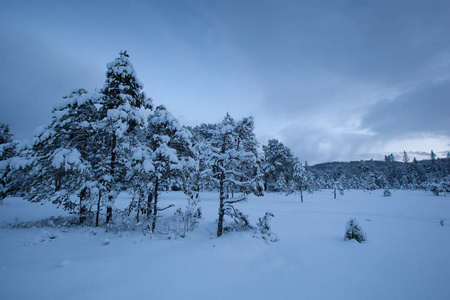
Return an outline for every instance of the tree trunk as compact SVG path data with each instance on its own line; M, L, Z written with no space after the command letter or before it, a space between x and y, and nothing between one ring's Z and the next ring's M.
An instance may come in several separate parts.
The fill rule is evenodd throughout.
M87 211L86 207L83 203L83 201L86 197L86 195L87 191L85 187L80 193L79 198L80 199L79 206L79 220L80 224L84 223L84 222L86 219L86 211Z
M157 208L158 194L158 187L159 181L157 177L156 178L155 183L154 196L154 200L153 207L154 205L153 212L152 229L152 231L153 233L156 227Z
M138 223L139 221L139 217L141 208L141 204L142 194L140 193L139 199L137 205L137 212L136 219Z
M115 150L117 141L117 137L115 133L114 132L111 148L111 160L110 171L110 175L114 178L115 169L116 155ZM106 219L106 223L109 223L112 219L112 208L111 204L112 200L112 196L108 196L107 211Z
M96 221L96 227L98 227L99 223L99 215L100 211L101 195L101 191L99 191L99 196L97 206Z
M152 214L152 204L153 196L151 192L150 192L148 196L147 203L147 217L150 217Z
M221 173L220 180L220 184L219 188L220 194L219 215L218 223L217 236L219 237L221 236L223 232L223 228L224 210L225 192L224 194L224 181L225 177L223 171Z
M336 188L334 188L334 199L336 199Z
M112 200L112 196L108 196L108 202L106 216L106 223L110 223L112 219L112 208L111 204L110 204Z
M61 179L58 177L55 181L55 191L59 191L61 187Z
M111 147L111 158L110 169L110 173L112 176L114 175L114 171L116 158L115 147L116 149L117 138L115 134L114 133Z
M303 192L301 188L300 192L301 196L301 203L303 203Z

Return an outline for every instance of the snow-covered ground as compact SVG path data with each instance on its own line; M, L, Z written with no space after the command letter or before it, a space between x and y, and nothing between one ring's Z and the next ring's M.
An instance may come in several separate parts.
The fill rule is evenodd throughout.
M68 230L47 228L13 229L3 226L0 230L0 299L347 299L450 299L450 197L437 197L423 192L395 191L391 197L382 197L382 191L371 192L350 191L334 200L331 191L325 191L305 196L305 203L299 203L299 197L269 194L262 198L251 197L247 203L239 204L238 208L250 216L253 223L267 211L273 212L272 229L279 237L279 242L267 244L261 239L253 238L250 232L228 233L219 238L214 236L218 205L218 194L206 193L201 195L203 216L198 228L184 239L168 240L144 235L139 231L112 233L100 228L75 227ZM22 221L38 220L49 216L68 215L50 204L41 205L26 202L19 198L8 198L0 207L0 222L4 224ZM355 216L367 235L367 242L361 243L343 240L346 222ZM172 203L176 206L163 212L171 216L177 207L185 207L186 201L182 193L173 192L161 195L161 205ZM130 196L123 195L116 204L125 206ZM448 219L446 226L439 225L442 219ZM109 238L109 244L105 245L104 240Z

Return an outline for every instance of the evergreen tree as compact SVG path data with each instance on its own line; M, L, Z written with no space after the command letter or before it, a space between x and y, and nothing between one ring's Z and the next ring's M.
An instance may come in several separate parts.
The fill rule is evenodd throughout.
M396 186L396 180L398 184L397 175L397 170L395 164L395 159L393 154L391 153L390 155L386 156L385 155L385 160L388 172L387 175L387 179L390 188L395 188Z
M301 198L301 202L303 202L303 192L306 191L310 191L311 193L311 178L309 177L307 172L303 165L299 162L297 162L294 166L294 170L293 179L290 185L290 193L300 193Z
M8 192L7 188L8 174L10 172L9 167L9 163L10 159L16 155L16 149L19 143L12 140L13 136L10 132L9 125L5 124L0 124L0 201L7 196Z
M264 159L263 167L264 173L264 181L265 189L270 191L287 192L288 183L293 179L294 167L296 160L290 149L274 138L268 141L268 146L263 145Z
M254 129L253 118L245 118L236 123L228 113L222 122L212 127L209 135L210 139L205 139L206 144L201 154L201 160L205 167L203 174L209 180L217 182L219 189L219 214L217 236L221 236L223 232L223 224L225 215L232 217L244 227L248 225L246 218L240 211L234 208L233 204L244 201L249 193L254 193L258 195L262 195L262 186L256 137L253 132ZM234 196L235 191L241 193L238 197Z
M96 119L97 111L95 104L95 96L90 95L83 89L79 89L64 97L64 101L53 110L51 124L44 129L42 133L35 137L30 146L23 149L17 159L28 162L22 169L15 170L23 181L26 188L25 198L34 202L40 202L44 200L49 200L56 204L61 205L66 209L72 211L78 210L80 222L84 221L88 205L91 165L89 160L92 147L92 137L94 130L92 123ZM80 202L75 202L71 196L77 194ZM19 175L25 170L26 176Z
M401 184L404 189L406 189L408 188L411 181L411 177L410 175L411 171L409 165L409 161L410 161L407 153L404 150L403 155L403 162L404 164L401 176Z
M140 109L152 109L152 100L144 95L142 83L137 79L135 69L129 60L129 56L125 50L119 53L119 57L107 65L106 81L103 87L100 91L102 95L100 103L102 106L100 109L102 119L98 127L99 140L103 143L103 153L100 155L104 158L100 163L98 169L102 174L101 178L102 186L105 190L103 196L106 203L107 211L106 222L110 222L112 218L112 208L115 199L123 187L124 178L126 174L125 163L126 159L124 155L130 144L134 144L136 137L135 130L137 130L145 124L143 115L141 114Z
M153 206L152 211L153 215L152 230L155 230L155 223L158 210L162 210L157 207L158 201L158 190L170 190L173 186L184 187L188 179L190 171L195 170L196 165L193 159L193 155L190 142L191 136L190 132L182 127L169 111L163 106L158 106L153 114L149 115L146 131L147 146L151 152L151 160L153 164L153 169L151 173L152 179L151 179L153 191L151 193L153 200Z
M446 162L447 175L450 174L450 153L447 153Z
M273 185L273 190L281 192L287 191L288 187L288 183L286 181L286 177L284 173L282 172L280 172L278 176L277 180L274 186Z
M411 164L411 168L410 175L412 179L412 183L414 187L414 188L418 188L423 182L427 180L426 176L425 171L422 165L420 165L415 157L414 157L412 162Z
M10 158L15 155L14 154L14 145L12 137L14 136L10 132L9 125L0 123L0 161L3 161Z
M433 150L431 150L430 157L431 165L435 165L436 163L436 155Z
M403 161L405 164L405 165L409 163L410 160L409 159L408 155L406 151L404 151L403 154Z

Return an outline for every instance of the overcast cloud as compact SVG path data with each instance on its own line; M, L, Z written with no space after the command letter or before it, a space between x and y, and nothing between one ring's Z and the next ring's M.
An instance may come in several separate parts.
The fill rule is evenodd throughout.
M450 1L283 1L17 1L4 3L0 12L0 87L2 91L0 121L10 125L17 138L30 138L36 126L49 124L52 106L73 89L83 87L91 91L102 86L107 63L113 60L120 50L127 50L147 93L158 104L165 104L183 124L194 125L203 122L218 122L228 112L236 118L253 114L260 143L267 143L268 138L279 138L301 159L313 163L336 160L378 159L387 154L408 151L412 157L424 158L432 149L443 157L450 149L449 111L450 79Z

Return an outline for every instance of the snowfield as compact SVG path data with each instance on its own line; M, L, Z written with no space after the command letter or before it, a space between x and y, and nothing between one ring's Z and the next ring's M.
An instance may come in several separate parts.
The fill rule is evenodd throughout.
M251 197L248 202L235 206L249 216L253 224L268 210L276 215L272 222L272 231L278 235L279 241L272 244L253 237L251 232L229 232L219 238L215 237L218 200L218 193L204 193L200 195L203 217L198 227L184 238L166 240L158 236L143 235L141 231L106 232L104 227L39 228L17 229L7 225L23 221L39 220L51 216L68 216L65 212L48 203L43 205L26 202L20 198L7 198L0 207L0 299L254 299L450 299L450 197L437 197L421 191L392 191L392 197L382 197L383 190L372 192L348 191L334 199L331 191L324 191L305 196L305 203L300 203L299 196L286 196L270 193L261 198ZM351 218L356 218L367 235L367 242L344 241L345 224ZM172 192L161 195L161 207L171 203L176 206L163 212L167 216L173 215L177 207L186 207L186 198L182 193ZM130 197L123 193L116 203L116 207L126 207ZM441 227L440 220L448 219L448 223ZM163 228L161 219L157 225Z

